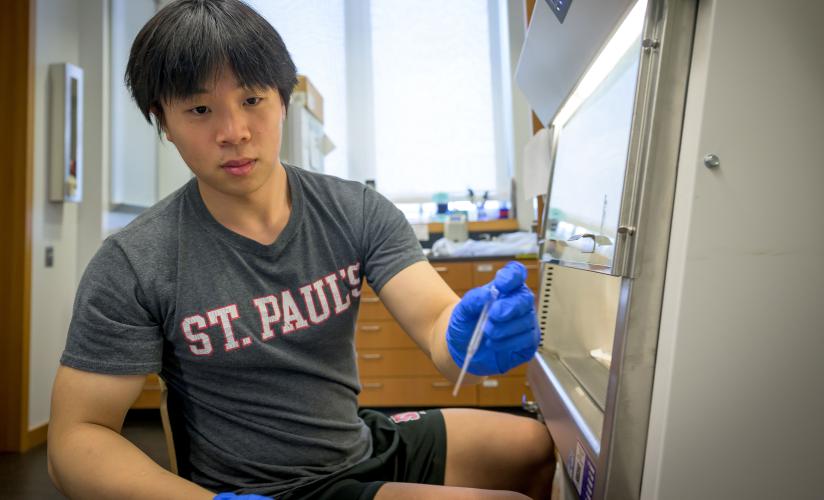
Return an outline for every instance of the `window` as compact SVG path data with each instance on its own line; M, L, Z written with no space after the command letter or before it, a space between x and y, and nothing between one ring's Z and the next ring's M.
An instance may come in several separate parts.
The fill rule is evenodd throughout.
M375 172L378 189L396 200L431 200L432 193L441 191L462 195L471 187L477 194L487 191L506 197L508 189L509 167L494 125L501 120L494 106L503 102L502 97L493 90L493 82L501 77L499 68L492 67L493 51L499 51L498 29L491 30L490 6L486 1L470 0L435 1L381 0L371 2L371 46L374 98ZM503 186L498 183L498 170L505 170ZM498 15L493 15L491 19L497 23Z
M341 177L349 177L347 162L348 151L347 142L346 56L345 49L344 0L244 0L273 25L283 39L297 67L298 73L306 75L322 95L324 102L324 130L337 147L324 160L324 172Z
M448 2L409 0L351 1L245 0L279 30L301 74L309 76L324 97L325 130L337 147L325 160L326 173L357 180L376 179L378 190L396 201L430 201L434 192L448 192L455 198L465 197L467 188L499 198L507 198L513 162L504 127L510 106L508 50L505 26L505 3L492 0L455 0Z

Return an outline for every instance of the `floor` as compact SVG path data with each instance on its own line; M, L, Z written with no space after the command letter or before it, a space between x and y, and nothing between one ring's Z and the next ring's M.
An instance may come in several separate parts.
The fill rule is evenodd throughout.
M47 500L64 498L54 487L47 473L46 456L46 445L44 444L22 454L0 454L0 499L9 500ZM159 414L158 410L131 410L127 416L123 429L123 435L131 441L163 467L169 468L169 462ZM526 413L516 408L498 409L499 410L522 415ZM384 409L387 414L395 413L400 409Z
M0 498L5 499L47 500L66 498L54 488L47 472L46 457L46 445L42 444L23 454L0 454ZM161 465L168 468L169 464L159 413L157 410L132 410L127 416L123 429L123 435Z

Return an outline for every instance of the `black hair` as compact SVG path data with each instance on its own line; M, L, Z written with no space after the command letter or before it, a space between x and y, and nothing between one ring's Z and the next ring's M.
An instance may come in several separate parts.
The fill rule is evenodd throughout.
M175 99L187 98L203 90L210 79L214 79L223 68L230 68L242 86L255 89L276 88L285 107L297 82L296 68L280 36L270 23L249 6L239 0L177 0L160 9L143 27L133 42L125 76L125 83L147 121L151 124L151 114L155 114L158 134L164 124L162 103Z

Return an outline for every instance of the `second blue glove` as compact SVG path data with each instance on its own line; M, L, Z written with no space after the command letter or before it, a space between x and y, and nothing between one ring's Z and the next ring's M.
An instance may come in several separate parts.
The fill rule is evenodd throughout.
M524 283L526 278L526 268L518 262L509 262L504 268L500 269L492 283L473 289L466 293L452 313L447 331L446 338L449 351L453 359L460 368L463 364L471 336L483 308L487 301L491 299L490 285L494 286L501 294L490 307L488 321L484 328L483 339L469 365L468 372L477 375L490 375L503 373L531 359L536 352L540 339L540 333L535 312L534 295Z
M254 494L244 494L238 495L232 492L224 492L216 495L213 500L273 500L272 497L263 496Z

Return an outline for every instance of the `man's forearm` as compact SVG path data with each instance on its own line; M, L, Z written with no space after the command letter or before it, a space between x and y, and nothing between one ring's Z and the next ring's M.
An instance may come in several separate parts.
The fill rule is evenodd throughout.
M461 367L456 365L448 349L446 339L446 333L452 312L457 303L457 301L442 311L435 323L430 338L431 358L439 371L448 379L455 382L459 375ZM477 384L482 378L467 373L462 383L468 385Z
M214 493L179 477L161 467L125 438L111 429L97 424L78 424L72 429L68 429L58 436L51 435L49 443L49 472L55 484L62 493L72 499L92 498L97 499L151 498L210 499L214 497Z

